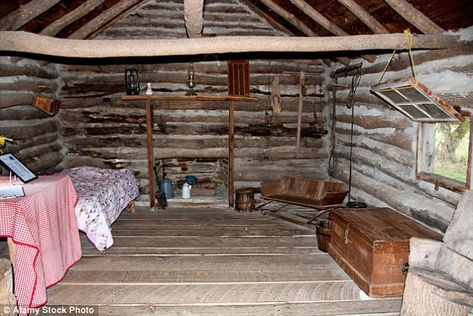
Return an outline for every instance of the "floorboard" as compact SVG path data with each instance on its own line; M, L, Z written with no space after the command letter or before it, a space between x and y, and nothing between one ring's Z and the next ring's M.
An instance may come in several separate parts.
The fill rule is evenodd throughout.
M124 213L112 227L115 242L113 247L103 252L98 252L82 234L83 258L72 267L60 283L48 289L48 306L68 305L93 307L99 315L293 315L388 316L399 315L401 301L399 297L367 300L359 288L328 255L317 248L315 234L312 228L286 222L261 212L241 213L226 208L184 208L180 207L151 212L143 208L132 214Z
M311 316L352 316L351 311L355 310L361 313L357 315L372 316L392 316L399 315L400 304L398 300L384 299L373 302L371 301L340 301L336 302L330 301L302 303L290 303L284 302L280 303L244 304L239 305L235 304L199 304L177 305L155 304L138 304L130 305L116 304L98 305L96 308L100 315L123 315L124 307L131 315L150 316L165 316L169 315L184 316L192 315L207 316L219 316L223 315L240 316L257 315L255 316L274 315ZM386 311L385 313L379 313L380 309Z

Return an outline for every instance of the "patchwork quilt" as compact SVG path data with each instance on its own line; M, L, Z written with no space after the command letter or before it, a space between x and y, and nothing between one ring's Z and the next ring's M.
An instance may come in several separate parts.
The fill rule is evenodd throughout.
M121 213L129 203L139 196L138 188L134 176L131 171L125 169L117 170L96 168L94 167L78 167L66 170L70 176L78 196L78 200L75 210L78 228L86 234L88 238L100 252L107 249L113 245L113 239L111 229L111 224L118 218Z

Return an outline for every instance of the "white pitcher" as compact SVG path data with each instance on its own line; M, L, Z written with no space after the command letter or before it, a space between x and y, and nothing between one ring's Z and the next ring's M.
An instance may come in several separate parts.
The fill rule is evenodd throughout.
M186 182L183 184L182 193L182 197L183 199L187 199L191 198L191 188L193 187Z

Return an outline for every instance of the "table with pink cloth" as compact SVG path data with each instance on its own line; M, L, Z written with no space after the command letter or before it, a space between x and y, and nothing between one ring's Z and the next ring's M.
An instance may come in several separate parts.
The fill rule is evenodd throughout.
M68 269L81 258L81 247L74 209L77 200L77 196L70 177L64 174L49 176L42 176L31 182L23 185L25 193L25 197L20 197L0 200L0 236L11 238L16 247L16 258L14 264L14 290L18 306L24 309L38 307L46 303L47 299L46 288L55 284L63 278ZM0 177L0 183L8 182L8 177Z

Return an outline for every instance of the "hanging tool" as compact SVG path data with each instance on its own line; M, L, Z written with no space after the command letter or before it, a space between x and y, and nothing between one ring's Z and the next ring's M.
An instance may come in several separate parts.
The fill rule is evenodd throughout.
M275 75L272 82L271 89L271 102L273 113L280 113L281 111L281 99L280 94L279 75Z
M272 73L271 66L271 59L269 62L268 85L268 91L269 95L267 105L265 110L265 114L266 126L268 129L271 128L272 124L272 120L274 112L273 105L271 83L271 71Z
M164 159L160 165L159 159L156 163L155 167L156 181L158 185L156 187L156 195L157 203L158 207L163 209L167 207L168 205L166 194L161 188L161 185L163 181L165 176L164 169ZM160 178L159 174L161 169L163 170L163 178Z
M324 95L322 91L321 85L319 83L315 83L314 86L314 96L312 105L313 107L313 122L309 124L313 126L313 135L318 138L328 133L328 132L324 127L323 121L319 121L317 113L317 98L319 97L323 97Z
M361 66L354 75L353 73L351 82L350 89L346 102L346 107L351 110L351 121L350 140L349 163L349 176L348 183L349 187L348 198L348 203L354 203L351 201L352 195L351 197L352 181L352 166L353 146L354 124L354 99L356 92L358 86L361 80Z
M302 116L303 104L303 100L305 92L305 74L303 70L302 69L300 73L299 86L299 94L298 113L297 128L296 149L296 158L300 157L299 156L300 138L301 134Z

